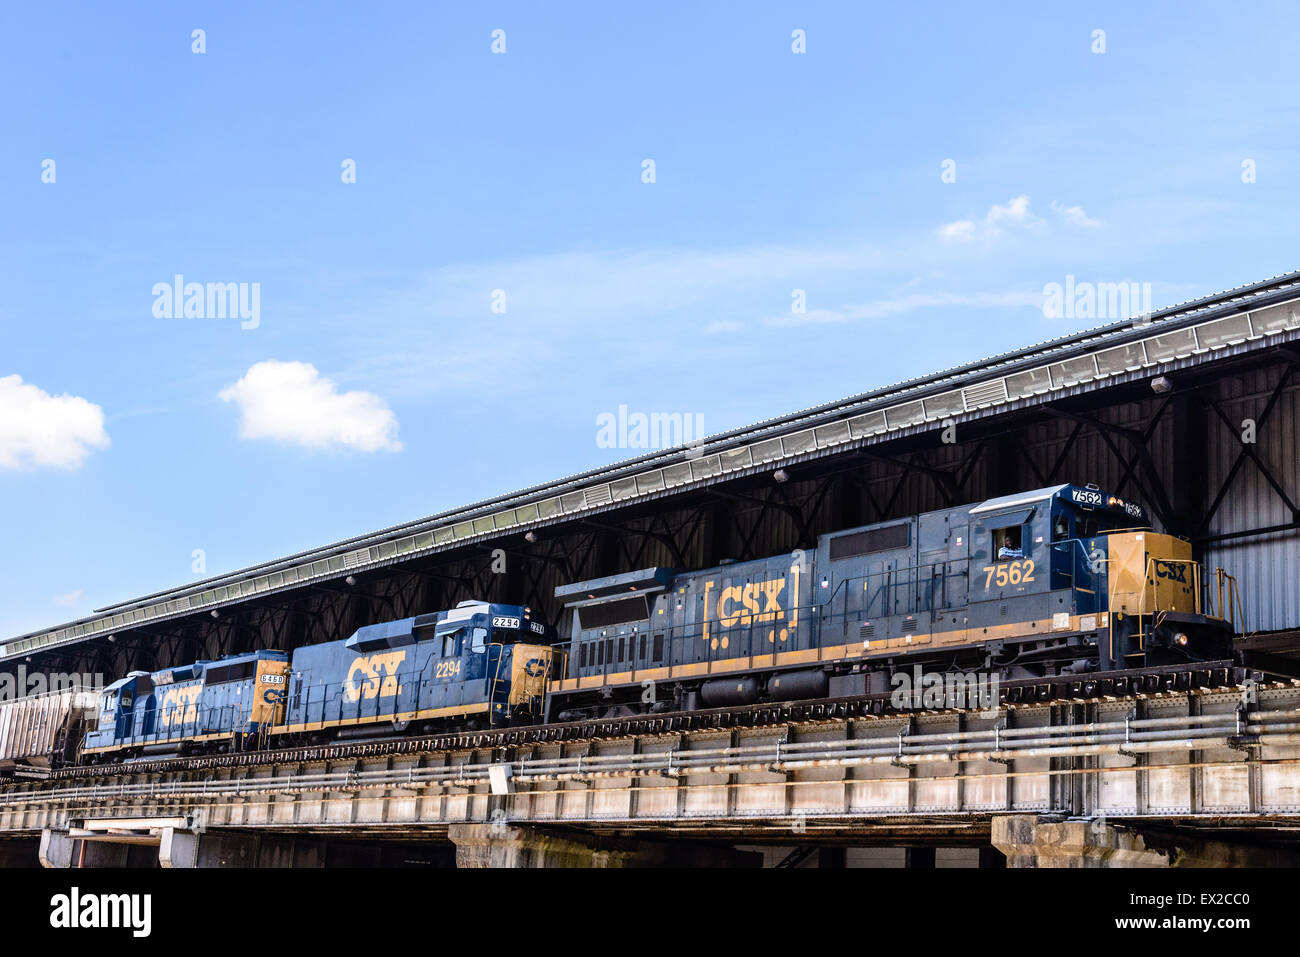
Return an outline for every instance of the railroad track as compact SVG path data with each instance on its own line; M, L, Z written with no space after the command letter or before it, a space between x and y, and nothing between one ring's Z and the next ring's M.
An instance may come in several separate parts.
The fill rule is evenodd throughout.
M244 752L158 758L121 764L63 768L52 771L46 780L62 780L131 774L230 768L475 749L490 749L661 733L736 729L812 721L916 713L916 708L898 709L893 704L890 691L848 697L795 702L778 702L664 714L650 714L523 727L351 741ZM1265 681L1265 673L1245 668L1230 659L1109 672L1087 676L1061 676L1000 682L999 705L1038 705L1091 699L1242 687L1247 680Z

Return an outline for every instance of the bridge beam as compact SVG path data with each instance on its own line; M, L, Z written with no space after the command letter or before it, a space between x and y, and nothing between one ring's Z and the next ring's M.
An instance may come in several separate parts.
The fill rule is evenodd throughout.
M1101 820L1051 820L1032 815L995 816L992 823L992 844L1006 856L1008 868L1056 868L1293 867L1300 865L1300 854L1292 850L1202 838L1196 835L1145 828L1139 820L1117 826Z
M660 842L500 824L495 822L484 824L454 824L449 829L449 837L456 847L456 865L460 868L514 868L581 867L606 868L679 866L700 867L761 867L762 855L718 846Z

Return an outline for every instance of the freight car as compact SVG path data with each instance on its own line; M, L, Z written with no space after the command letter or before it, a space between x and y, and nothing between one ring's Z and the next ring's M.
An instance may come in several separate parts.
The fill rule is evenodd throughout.
M133 672L104 689L96 727L86 734L80 756L87 762L205 751L247 750L302 741L420 731L453 726L482 727L535 722L541 717L553 660L554 629L533 619L528 607L467 601L448 611L365 626L346 639L301 647L292 654L264 650L199 661L154 672Z
M0 775L24 777L43 776L50 768L73 762L80 740L97 715L98 691L77 687L71 687L0 703Z
M560 720L736 705L763 700L803 700L891 690L899 670L978 673L1008 679L1095 672L1222 657L1231 653L1234 626L1225 613L1236 583L1221 571L1207 584L1186 540L1152 531L1142 507L1090 486L1061 485L820 536L813 550L697 571L651 568L560 587L554 593L566 608L569 668L553 688L550 713ZM1204 595L1220 596L1217 615L1204 608Z

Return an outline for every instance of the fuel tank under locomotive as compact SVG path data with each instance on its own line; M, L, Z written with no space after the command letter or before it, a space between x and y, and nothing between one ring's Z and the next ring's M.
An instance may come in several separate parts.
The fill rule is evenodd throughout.
M773 675L764 680L762 676L740 676L706 681L700 687L700 700L705 707L725 707L752 704L765 694L767 699L777 701L805 700L826 697L828 693L828 674L820 668Z

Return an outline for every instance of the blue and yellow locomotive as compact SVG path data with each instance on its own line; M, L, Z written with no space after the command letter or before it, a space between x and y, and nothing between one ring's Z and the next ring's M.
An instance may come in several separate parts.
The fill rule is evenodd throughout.
M802 700L889 690L891 676L903 666L986 672L1008 679L1094 672L1227 657L1232 648L1233 624L1222 615L1205 613L1201 570L1185 540L1152 531L1142 507L1089 486L1062 485L820 536L814 550L690 572L653 568L560 587L555 594L567 607L568 671L554 689L553 713L562 719L736 705L762 700ZM1219 570L1219 595L1235 583Z
M276 735L341 733L345 736L386 724L399 733L415 725L433 728L454 720L470 727L504 726L513 723L533 723L542 717L546 684L552 668L554 629L532 618L530 608L467 600L451 610L362 627L346 640L301 647L295 651L285 720L271 732Z
M467 601L455 609L363 627L347 639L300 647L293 652L257 651L150 672L133 672L104 689L97 725L87 733L80 750L84 760L119 760L126 757L213 750L242 750L311 740L424 731L453 727L493 727L540 721L554 661L558 664L554 629L533 619L529 607Z
M192 749L197 746L239 750L262 745L283 712L283 695L290 656L280 651L258 651L228 656L215 661L203 660L150 673L137 670L111 684L103 691L97 726L87 732L80 753L89 757L158 754Z

